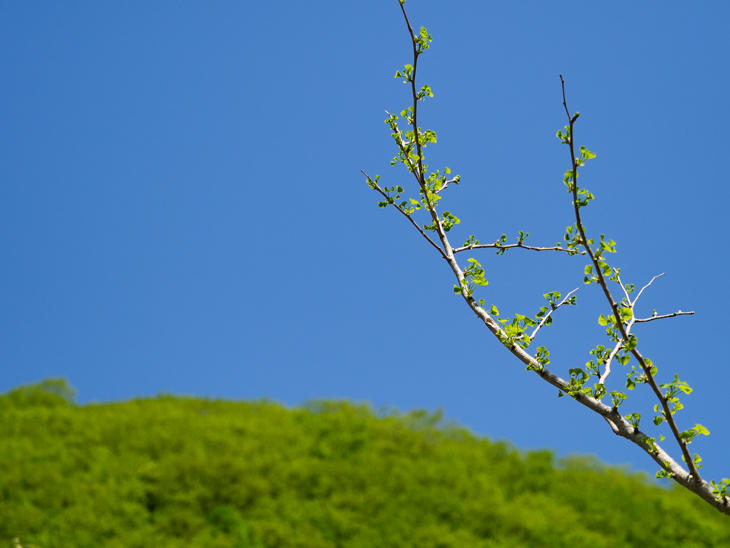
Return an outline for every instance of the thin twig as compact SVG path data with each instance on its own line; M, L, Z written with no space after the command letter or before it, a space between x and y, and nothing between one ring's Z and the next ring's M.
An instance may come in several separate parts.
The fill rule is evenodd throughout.
M539 331L546 323L551 316L553 312L562 306L568 303L572 294L578 291L578 288L576 288L571 291L563 298L561 302L556 305L552 306L551 308L536 327L530 336L530 341L534 340L536 336Z
M434 191L435 194L439 194L441 192L446 189L449 184L458 184L460 180L461 179L457 176L451 179L443 181L443 186L437 190Z
M361 172L367 179L372 188L379 192L382 196L386 198L386 201L395 207L402 215L406 217L409 221L428 242L438 251L442 258L446 259L446 255L443 249L436 244L423 230L413 219L410 215L403 210L400 206L393 201L389 201L392 200L373 179L365 172L362 169Z
M632 306L635 302L636 301L632 302L630 295L628 290L623 283L618 273L616 273L616 279L618 284L621 288L624 294L627 305ZM638 295L637 298L635 299L638 299Z
M416 148L417 158L416 164L418 169L417 176L419 185L422 191L426 207L431 215L435 227L444 248L448 250L449 246L441 221L429 196L424 175L422 148L419 137L419 129L417 121L418 111L418 95L416 89L416 80L419 54L418 46L412 26L405 10L404 3L399 1L399 3L408 31L411 41L413 55L412 70L410 79L412 100L412 126Z
M637 294L632 304L635 304L644 291L646 289L653 284L654 281L659 278L665 275L663 274L665 273L660 273L660 274L653 276L650 281L641 288Z
M548 247L540 247L527 245L519 243L511 244L502 244L493 243L489 244L477 244L459 247L452 250L455 253L461 252L473 249L508 249L517 248L535 251L552 251L565 252L574 255L585 255L586 251L580 251L572 250L558 246Z
M398 138L397 141L398 146L408 166L409 170L414 176L419 184L420 186L421 180L419 167L413 164L409 155L412 145L413 144L403 139L401 129L397 126L397 122L395 122L393 131L395 132ZM390 117L391 113L386 110L386 114Z
M648 318L636 318L635 321L637 323L643 323L650 322L656 320L671 318L681 316L689 315L693 315L696 313L693 311L685 311L679 310L673 313L660 315L656 315Z
M632 328L635 323L644 323L655 320L668 318L683 315L692 315L695 311L685 312L680 310L675 313L658 316L656 315L650 318L636 318L634 314L634 309L637 302L642 293L646 289L658 278L665 274L661 273L652 277L650 281L637 293L636 297L632 300L628 290L622 281L620 275L616 274L616 281L624 293L626 301L631 311L631 319L626 324L625 331L628 336ZM605 361L604 366L604 372L599 379L599 384L604 384L611 372L611 364L616 355L624 345L624 338L618 341Z
M609 355L604 364L604 371L599 380L599 384L604 384L611 372L611 365L613 360L617 354L624 345L624 340L620 339L616 344ZM636 320L632 317L627 323L626 330L627 335L630 334L631 329Z

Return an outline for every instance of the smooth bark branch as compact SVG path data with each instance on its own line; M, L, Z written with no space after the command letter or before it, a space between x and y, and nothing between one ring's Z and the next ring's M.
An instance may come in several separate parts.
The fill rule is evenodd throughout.
M572 396L578 402L603 417L609 425L615 434L632 442L651 457L659 466L670 474L673 480L696 494L723 513L730 515L730 501L727 497L722 501L716 500L711 484L701 479L697 479L672 458L658 443L652 441L652 438L628 422L616 409L590 396L579 392ZM570 383L550 371L524 350L516 345L512 345L508 350L524 364L529 367L544 380L566 394L570 392ZM478 304L474 298L462 295L469 306L478 317L482 320L490 331L501 341L506 335L496 321Z
M635 306L639 298L642 294L644 290L648 288L655 280L664 275L662 272L661 274L655 275L646 285L641 288L635 298L631 300L628 290L622 282L620 276L617 275L618 284L621 286L627 301L630 305L633 316ZM634 318L635 323L644 323L656 320L664 319L687 315L694 315L695 311L685 311L679 310L673 313L658 315L655 312L653 316L646 318Z
M570 297L579 290L576 288L571 291L562 299L560 303L551 307L551 308L536 327L533 331L530 336L530 340L533 341L540 330L546 323L551 316L553 312L562 306L568 304Z
M640 291L633 303L630 296L630 293L623 283L619 274L617 272L616 279L618 284L621 288L624 294L627 303L632 306L641 294L644 288Z
M454 177L454 178L447 180L443 181L443 186L437 190L434 191L435 194L439 194L444 190L446 189L449 184L458 184L459 182L459 177Z
M646 289L652 285L655 280L665 275L663 274L665 273L660 273L660 274L653 276L650 281L641 288L637 294L632 304L632 305L636 303ZM630 302L630 299L626 299L629 300ZM623 288L623 283L622 286Z
M689 315L693 315L696 313L693 311L685 311L679 310L679 311L672 313L660 315L653 316L648 318L636 318L635 321L637 323L643 323L650 322L656 320L671 318L680 316Z
M599 384L604 384L611 372L611 364L613 360L617 354L624 345L624 339L618 341L612 350L605 362L604 367L604 372L599 379ZM631 329L635 321L633 317L627 324L626 329L627 336L630 333Z
M517 248L535 251L550 251L565 252L571 255L585 255L585 251L578 251L572 250L558 246L545 247L541 247L526 245L522 243L507 244L490 243L492 244L477 244L459 247L452 250L456 253L474 249L508 249Z

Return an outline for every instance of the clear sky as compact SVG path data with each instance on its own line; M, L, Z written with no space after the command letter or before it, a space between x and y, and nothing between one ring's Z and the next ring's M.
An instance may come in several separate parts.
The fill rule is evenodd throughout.
M604 422L525 371L454 296L449 269L392 210L380 210L358 170L380 173L387 185L410 182L403 171L387 166L393 151L383 109L398 111L408 103L407 89L392 76L409 58L409 43L395 0L294 2L174 1L145 2L0 2L0 120L1 364L0 391L48 377L65 377L79 390L79 402L116 400L167 392L230 398L270 398L292 406L314 398L346 398L382 406L437 409L480 434L511 440L519 447L597 454L605 461L654 472L654 463L629 443L612 435ZM616 239L624 278L640 286L656 273L667 273L644 294L640 311L696 310L697 315L637 327L642 352L658 363L662 382L677 372L695 388L679 418L682 428L702 422L713 434L691 446L703 455L708 477L730 476L729 360L727 351L728 171L730 4L726 2L452 2L409 0L412 22L429 27L435 42L419 68L437 96L422 108L422 124L438 132L431 165L449 165L463 180L443 201L463 222L452 234L457 242L474 232L484 242L525 229L534 244L554 244L571 221L570 201L561 181L569 156L553 134L563 124L558 73L566 75L570 106L582 112L577 139L599 155L586 170L584 182L598 197L585 215L589 231ZM579 307L560 311L541 341L551 349L558 374L587 361L589 349L605 339L595 317L604 310L596 286L582 286L583 259L541 254L477 254L491 283L481 296L507 314L535 312L545 291L579 289ZM634 410L650 413L639 397Z

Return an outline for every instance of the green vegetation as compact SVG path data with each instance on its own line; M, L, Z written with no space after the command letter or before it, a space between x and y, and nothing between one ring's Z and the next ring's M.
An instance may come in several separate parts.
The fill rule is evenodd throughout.
M521 453L506 443L477 438L464 429L443 424L440 415L421 412L378 416L367 406L327 401L292 410L270 402L238 402L164 396L121 403L74 405L73 392L64 381L55 380L10 391L0 397L0 546L37 546L45 548L126 547L318 547L463 547L582 546L601 547L730 546L730 521L686 490L657 488L646 477L602 465L591 458L577 457L556 462L549 451Z

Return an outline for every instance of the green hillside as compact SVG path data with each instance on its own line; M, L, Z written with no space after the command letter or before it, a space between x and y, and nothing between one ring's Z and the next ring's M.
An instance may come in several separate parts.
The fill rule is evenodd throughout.
M238 402L164 396L121 403L74 405L71 391L63 381L48 381L0 395L0 546L38 546L45 548L154 547L291 547L314 548L349 547L605 547L730 546L730 520L687 493L653 487L644 477L604 466L589 458L573 458L557 462L548 451L521 453L509 445L475 437L464 429L443 425L439 416L420 412L379 417L366 406L329 402L291 410L269 402Z

